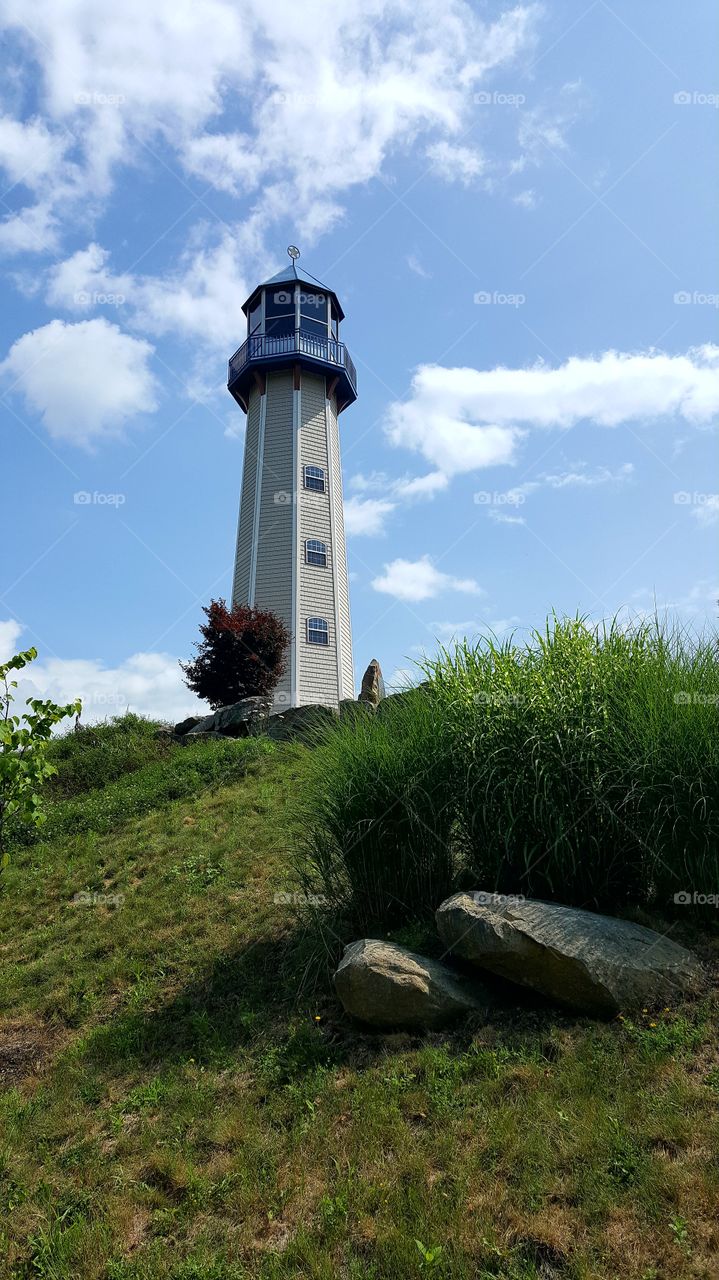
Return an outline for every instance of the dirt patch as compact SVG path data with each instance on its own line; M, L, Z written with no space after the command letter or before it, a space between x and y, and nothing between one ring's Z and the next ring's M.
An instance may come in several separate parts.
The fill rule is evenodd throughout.
M44 1024L15 1021L0 1022L0 1088L6 1089L18 1085L30 1077L37 1076L40 1072L44 1063L56 1047L57 1038Z

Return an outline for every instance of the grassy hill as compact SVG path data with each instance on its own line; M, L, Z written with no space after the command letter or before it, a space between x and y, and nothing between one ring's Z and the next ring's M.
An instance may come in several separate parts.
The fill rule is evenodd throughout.
M714 994L682 1008L606 1024L571 1016L517 994L486 1021L468 1019L454 1032L421 1036L365 1034L342 1016L326 977L341 940L315 930L295 904L289 851L304 834L297 799L306 792L310 750L253 740L179 748L154 735L154 726L133 719L65 738L55 749L60 771L51 788L48 824L40 842L18 844L0 887L0 1251L11 1280L239 1280L244 1277L384 1280L428 1275L463 1280L709 1280L717 1275L719 1166L719 1008ZM404 924L390 936L431 947L420 925ZM716 950L708 929L697 945L710 964ZM681 921L672 936L687 942Z

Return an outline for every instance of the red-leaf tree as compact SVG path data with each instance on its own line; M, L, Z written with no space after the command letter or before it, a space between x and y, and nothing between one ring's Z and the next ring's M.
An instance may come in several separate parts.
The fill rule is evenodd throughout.
M286 655L291 636L283 621L272 611L241 605L228 609L223 599L211 601L203 610L208 621L199 627L203 640L197 643L198 655L188 663L180 663L187 686L214 709L231 704L249 696L271 695L286 668Z

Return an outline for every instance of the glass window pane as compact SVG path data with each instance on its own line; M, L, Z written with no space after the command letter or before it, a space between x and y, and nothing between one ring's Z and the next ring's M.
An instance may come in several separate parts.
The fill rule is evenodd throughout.
M300 313L326 322L327 314L327 295L320 292L315 293L309 292L300 292Z
M265 326L266 335L283 336L294 333L295 327L295 320L294 315L288 315L279 317L272 319L266 319Z
M276 316L290 314L294 315L294 286L288 285L287 287L279 286L266 289L265 294L265 316Z
M300 327L302 331L322 340L327 340L327 328L326 323L316 321L301 314L300 321Z
M257 301L250 310L248 317L248 335L252 334L260 327L262 314L262 301L260 295Z
M329 641L328 628L328 624L326 620L318 618L309 618L307 621L307 639L310 644L328 645Z
M307 539L305 545L305 555L306 563L320 567L326 567L327 563L326 545L322 541L315 539Z
M324 469L313 465L308 465L304 467L304 482L305 488L321 492L325 492L325 474Z

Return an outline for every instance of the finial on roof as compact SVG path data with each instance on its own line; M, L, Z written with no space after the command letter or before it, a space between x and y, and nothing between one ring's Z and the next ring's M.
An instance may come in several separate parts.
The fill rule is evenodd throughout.
M289 245L287 248L287 252L291 259L295 260L300 257L300 250L294 245Z

